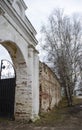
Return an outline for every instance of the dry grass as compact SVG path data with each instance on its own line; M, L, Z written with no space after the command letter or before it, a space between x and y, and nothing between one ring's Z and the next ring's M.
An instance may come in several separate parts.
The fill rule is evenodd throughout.
M82 99L73 98L74 103L75 105L74 105L71 107L67 107L67 103L66 99L64 99L60 102L58 107L53 108L53 110L48 112L49 113L42 113L40 116L40 120L37 120L34 124L34 125L39 126L59 126L63 125L64 126L69 124L70 122L73 123L73 118L74 120L75 116L76 118L79 112L79 107L76 107L76 103L77 104L81 104L82 103Z

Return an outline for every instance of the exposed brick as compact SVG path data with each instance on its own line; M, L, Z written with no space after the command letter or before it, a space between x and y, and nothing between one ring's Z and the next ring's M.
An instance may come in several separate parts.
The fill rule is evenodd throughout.
M41 111L45 112L49 110L50 109L52 109L55 105L59 105L58 104L61 99L61 88L58 80L57 79L57 78L50 68L45 64L40 62L40 72L39 70L40 78L40 87L39 85L40 89L40 112L43 112Z

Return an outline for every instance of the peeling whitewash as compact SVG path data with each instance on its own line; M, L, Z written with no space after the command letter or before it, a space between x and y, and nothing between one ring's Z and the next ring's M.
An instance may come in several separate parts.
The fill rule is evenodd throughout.
M39 75L39 63L38 54L35 48L36 44L37 46L37 41L35 37L36 33L35 29L33 27L28 19L25 15L26 6L23 0L0 0L0 44L4 46L8 51L11 57L13 63L15 67L16 73L16 83L15 96L14 113L15 119L25 119L27 120L31 118L34 119L38 117L39 109L39 79L38 81Z
M55 104L56 106L61 99L60 91L60 85L53 73L45 64L40 64L41 66L40 71L41 69L40 77L39 74L39 62L38 53L35 48L38 42L37 41L35 37L36 33L36 32L32 25L28 19L25 15L26 6L23 0L0 0L0 44L6 48L10 55L16 72L16 80L15 95L14 112L14 116L16 120L27 120L32 119L33 121L40 117L38 115L40 110L43 111L48 111L46 110L51 109L54 107ZM39 86L39 77L40 79L40 89ZM46 72L44 69L46 66ZM40 96L41 93L41 97L38 96ZM39 93L40 90L40 94Z

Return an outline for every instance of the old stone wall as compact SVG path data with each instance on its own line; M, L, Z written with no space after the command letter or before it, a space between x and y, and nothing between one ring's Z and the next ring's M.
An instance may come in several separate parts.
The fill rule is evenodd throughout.
M40 62L40 87L39 85L40 89L40 112L47 112L47 111L52 109L55 105L59 105L58 104L61 99L61 88L59 82L57 78L50 68L45 64Z

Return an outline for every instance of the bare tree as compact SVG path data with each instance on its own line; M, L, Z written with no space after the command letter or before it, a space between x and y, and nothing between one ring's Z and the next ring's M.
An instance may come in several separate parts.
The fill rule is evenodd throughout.
M73 92L75 85L75 84L77 80L77 73L80 69L78 68L81 68L80 60L82 56L81 57L82 46L81 42L82 28L80 20L78 17L69 17L65 15L64 16L64 11L60 9L55 9L53 13L50 16L48 21L48 25L44 25L41 30L43 41L42 39L43 44L41 45L43 49L47 52L47 61L54 64L52 68L53 70L59 78L60 80L61 86L64 88L66 97L68 102L69 107L71 104L72 106L72 98Z

